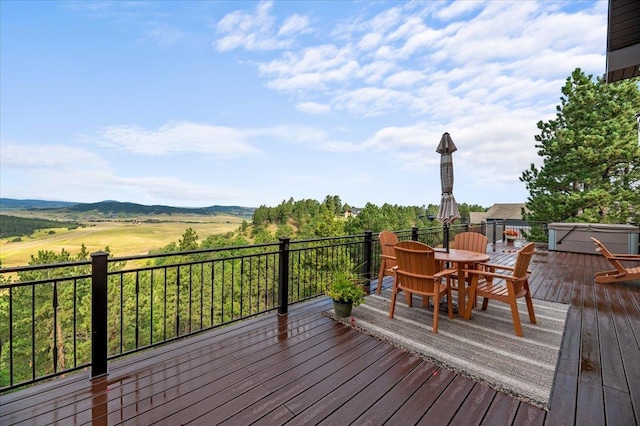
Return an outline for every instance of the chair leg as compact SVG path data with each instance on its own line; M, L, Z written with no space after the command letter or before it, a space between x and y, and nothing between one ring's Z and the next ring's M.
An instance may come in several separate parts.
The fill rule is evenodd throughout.
M451 283L447 282L447 287L446 291L448 308L449 319L453 319L454 318L453 313L453 305L450 284Z
M434 296L433 295L434 299L433 320L433 327L432 332L437 335L438 325L439 304L439 292L436 292Z
M534 309L530 292L528 282L524 282L524 286L526 290L525 298L529 315L530 321L533 324L537 324Z
M523 333L521 324L518 311L517 302L515 296L512 291L509 297L509 304L511 308L512 317L514 325L514 330L517 337L523 337Z
M397 286L398 282L397 274L395 278L394 276L394 281L392 291L391 303L390 307L389 318L393 319L394 312L397 295L398 290Z
M477 292L478 276L474 274L470 278L471 280L469 290L469 300L474 299L473 300L477 301ZM464 315L465 321L470 319L472 309L475 307L475 304L468 303Z
M425 308L429 308L430 304L430 301L429 296L422 295L422 304L421 306Z
M382 282L385 274L384 275L385 269L385 260L383 259L382 258L381 262L379 274L378 279L378 283L376 291L377 295L381 293Z
M485 297L483 299L482 310L487 310L489 299Z

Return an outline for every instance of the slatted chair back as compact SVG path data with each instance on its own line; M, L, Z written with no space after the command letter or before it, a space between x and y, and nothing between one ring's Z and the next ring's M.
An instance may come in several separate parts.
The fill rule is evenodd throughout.
M476 252L486 254L487 249L488 239L485 235L477 232L461 232L463 233L456 234L454 238L454 249L460 249L467 250Z
M532 242L526 245L517 252L516 261L514 267L513 274L514 290L515 288L516 297L521 297L523 290L524 283L527 281L530 274L528 268L535 249L535 243Z
M397 265L394 246L399 242L398 238L396 234L390 231L382 231L379 235L378 239L379 241L381 252L380 267L376 292L380 295L383 279L386 275L394 276L394 272Z
M395 257L395 252L394 247L399 241L397 236L394 232L388 231L382 231L379 235L378 239L380 244L381 250L382 255L390 257Z
M399 280L401 284L401 288L413 291L433 294L435 280L433 276L436 272L435 252L432 248L422 243L414 241L401 241L395 247L395 252L398 265L396 273L400 275Z
M449 318L453 318L453 310L451 298L450 275L455 271L451 269L437 272L435 256L435 251L430 247L417 241L402 241L395 245L395 253L398 265L395 274L389 317L393 318L398 291L406 291L407 306L411 307L412 294L421 295L423 307L429 306L429 298L433 297L433 333L437 333L438 327L438 314L441 297L447 296L447 302ZM442 283L442 278L446 278L446 284Z

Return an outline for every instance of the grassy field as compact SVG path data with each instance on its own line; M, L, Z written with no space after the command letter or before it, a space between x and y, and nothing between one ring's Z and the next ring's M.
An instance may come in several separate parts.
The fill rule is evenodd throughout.
M21 237L21 241L11 241L15 238L0 239L0 258L3 267L27 265L31 255L35 255L41 250L47 250L59 253L63 248L72 254L78 253L83 243L89 252L103 250L107 245L114 256L123 256L147 254L150 250L162 247L172 242L178 242L187 228L193 228L201 241L210 235L224 233L236 230L244 219L234 216L222 215L197 217L192 216L178 217L174 216L168 217L156 216L152 218L161 222L154 223L136 221L111 221L89 222L86 227L70 230L63 228L53 229L54 233L48 233L52 230L41 230L28 237Z

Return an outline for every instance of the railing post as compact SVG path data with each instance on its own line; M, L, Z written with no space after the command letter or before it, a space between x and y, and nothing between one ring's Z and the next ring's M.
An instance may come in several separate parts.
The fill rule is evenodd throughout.
M278 288L278 300L279 306L278 311L278 315L287 315L288 313L289 274L289 250L290 238L286 237L279 237L280 244L279 247L279 265Z
M91 254L92 262L92 285L91 308L91 319L92 329L91 336L92 340L91 353L91 379L107 374L107 305L108 257L109 253L105 252L96 252Z
M373 238L373 232L369 230L365 231L364 244L363 257L364 255L364 263L362 268L362 272L366 280L367 293L369 293L370 284L372 277L372 262L373 252L372 248Z
M412 232L411 239L414 241L419 241L418 227L414 227L416 226L412 227Z
M497 221L495 220L493 220L493 230L492 228L493 234L493 242L496 243L497 241Z

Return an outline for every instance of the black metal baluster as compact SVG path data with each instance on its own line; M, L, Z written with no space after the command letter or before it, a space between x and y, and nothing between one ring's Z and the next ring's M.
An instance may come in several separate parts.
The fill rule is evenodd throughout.
M13 352L14 354L13 345L14 340L13 337L13 287L10 287L9 290L9 366L10 370L9 374L10 380L10 386L13 386L14 382L13 377L14 379L14 369Z
M193 288L192 290L193 282L193 265L189 265L189 286L188 309L188 321L187 332L191 334L192 328L192 311L193 299L192 301L193 295Z
M35 353L36 355L35 342L35 330L36 326L35 315L35 306L36 302L35 293L35 285L32 285L32 293L31 316L32 314L31 323L31 335L32 345L31 349L32 361L32 379L35 379L36 375L36 358Z
M164 318L163 323L164 321L163 330L163 337L166 342L167 336L167 298L168 294L167 283L167 267L164 267L163 270L164 275L163 279L164 289L164 310L163 314Z
M139 347L139 271L136 271L135 288L135 348L138 349Z
M180 289L181 283L180 270L181 272L180 266L177 266L176 285L176 322L175 335L176 337L180 335Z
M58 345L57 324L58 318L57 314L58 302L57 285L57 281L53 281L53 286L52 304L53 310L53 340L54 338L53 347L53 369L54 373L57 373L58 361Z
M77 367L77 323L77 279L74 279L73 306L73 336L74 334L73 342L74 364L74 368Z
M154 319L153 321L154 315L154 296L153 292L154 282L154 273L155 269L150 270L150 345L153 345L154 327Z
M123 353L124 326L124 291L123 274L121 273L119 274L120 288L120 352L118 353Z

